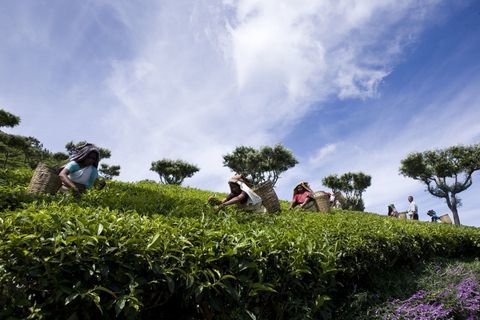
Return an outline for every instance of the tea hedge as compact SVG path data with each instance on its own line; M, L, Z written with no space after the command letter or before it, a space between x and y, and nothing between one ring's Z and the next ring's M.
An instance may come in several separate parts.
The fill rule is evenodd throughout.
M0 224L0 268L1 316L19 318L30 316L65 319L73 316L80 319L99 318L134 318L138 315L148 319L153 314L171 314L171 312L206 316L211 313L221 318L247 318L250 313L265 318L291 317L295 315L314 315L323 305L334 286L336 252L327 239L315 241L284 228L278 230L274 224L264 224L251 215L240 213L249 223L238 223L234 215L209 216L202 219L157 216L153 219L133 212L122 213L105 209L81 208L77 206L60 206L52 204L48 206L31 206L23 210L5 213Z
M328 318L336 301L341 300L348 288L368 280L369 274L391 268L401 268L435 256L451 257L474 256L480 254L480 229L402 220L370 214L337 210L330 214L307 213L296 211L272 215L250 214L233 209L217 212L205 204L210 192L146 182L133 184L110 182L104 190L88 192L79 202L69 198L31 198L31 203L10 207L0 213L0 318L95 319L135 319L178 318L261 319Z

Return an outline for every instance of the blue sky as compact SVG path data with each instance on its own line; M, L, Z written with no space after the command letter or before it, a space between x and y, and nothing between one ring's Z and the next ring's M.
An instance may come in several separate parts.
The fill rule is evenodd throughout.
M196 164L202 169L184 185L217 191L226 191L230 171L222 166L222 156L240 145L258 146L282 143L292 151L301 163L285 173L276 185L280 198L290 199L292 187L300 180L309 180L314 189L322 190L321 179L328 174L360 170L372 176L372 185L364 195L367 211L385 214L389 202L401 210L407 207L406 197L412 194L419 206L422 220L428 220L425 212L430 209L447 214L448 209L443 201L428 194L423 185L398 175L399 161L410 152L480 142L480 94L480 3L476 1L396 1L232 0L120 1L0 0L0 34L3 46L0 52L0 106L22 118L21 125L9 131L39 138L50 151L62 151L67 141L88 140L112 150L112 157L106 163L122 165L120 180L158 179L149 169L151 162L162 158L182 159ZM480 226L479 204L480 174L475 174L473 186L459 196L463 199L460 216L463 224Z

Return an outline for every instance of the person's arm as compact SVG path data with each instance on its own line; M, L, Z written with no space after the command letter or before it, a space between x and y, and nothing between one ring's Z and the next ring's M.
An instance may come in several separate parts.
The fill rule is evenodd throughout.
M248 197L246 193L243 191L237 196L233 196L232 194L228 195L232 197L228 197L221 201L220 207L221 206L225 206L239 203L243 201Z
M312 200L313 200L311 197L311 193L309 193L308 196L303 203L300 204L300 208L302 208L308 203Z
M295 208L298 204L298 202L294 200L292 201L291 201L289 209L291 209Z
M70 163L68 165L63 168L59 174L60 179L64 185L70 189L72 189L75 194L79 194L80 192L73 181L67 176L71 173L75 171L75 165Z

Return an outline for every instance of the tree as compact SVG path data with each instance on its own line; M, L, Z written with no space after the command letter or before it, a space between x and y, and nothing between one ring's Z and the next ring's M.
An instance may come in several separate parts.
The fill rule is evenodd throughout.
M77 143L75 143L71 141L65 145L65 147L69 155L70 156L74 154L78 148L88 143L85 141L81 141ZM105 148L97 147L99 151L100 156L100 160L105 159L107 159L111 157L111 152L110 150Z
M455 224L460 225L460 221L458 213L458 208L461 204L461 200L457 195L461 192L469 188L472 184L472 176L475 171L480 170L480 144L476 144L469 146L453 146L445 149L433 150L422 152L410 153L405 159L401 160L400 174L422 182L427 185L427 191L434 196L445 199L446 202L453 215Z
M191 177L200 170L197 166L190 164L181 160L175 160L164 159L152 162L150 170L158 173L160 178L161 183L166 184L173 184L180 185L185 178Z
M0 109L0 127L13 127L17 126L20 122L20 117L14 115L2 109Z
M346 199L346 205L347 209L359 211L364 211L364 203L362 197L363 192L371 185L371 176L365 174L361 172L355 173L349 172L340 176L336 175L331 175L323 178L322 183L326 186L330 188L334 193L340 191L344 192Z
M265 146L258 150L251 147L242 146L235 148L232 153L223 156L224 161L223 165L229 168L237 174L241 174L250 179L253 185L257 185L265 181L270 180L275 185L279 178L281 173L295 166L298 162L290 151L280 144L278 144L273 147Z
M56 165L60 165L60 164L65 162L69 159L69 155L65 153L61 152L56 152L51 155L51 157L54 161Z
M107 180L113 180L111 179L115 176L119 176L120 174L120 168L122 168L118 165L111 165L103 164L102 162L101 167L99 170L100 174Z
M3 166L5 169L9 159L18 155L29 146L29 142L25 137L18 135L13 135L4 133L0 131L0 149L4 155L4 161Z

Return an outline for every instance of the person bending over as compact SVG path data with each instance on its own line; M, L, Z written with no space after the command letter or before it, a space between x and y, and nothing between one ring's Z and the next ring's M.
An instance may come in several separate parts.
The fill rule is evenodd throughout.
M312 190L307 182L301 182L294 188L292 201L290 205L289 209L292 209L298 206L302 209L308 202L312 200L313 191Z
M87 189L91 188L98 177L98 173L97 169L100 156L98 149L95 145L88 143L77 149L76 153L71 157L71 161L64 166L60 172L59 176L62 182L62 188L63 192L71 190L77 197Z
M227 197L218 202L218 206L219 208L231 205L237 205L241 209L248 211L257 212L262 213L267 211L262 204L262 199L251 189L249 185L249 181L244 177L240 175L236 175L229 179L228 183L230 188L230 192ZM209 201L213 200L213 198L210 198Z

